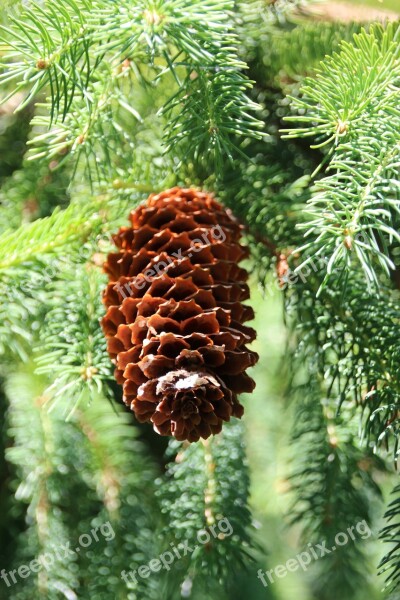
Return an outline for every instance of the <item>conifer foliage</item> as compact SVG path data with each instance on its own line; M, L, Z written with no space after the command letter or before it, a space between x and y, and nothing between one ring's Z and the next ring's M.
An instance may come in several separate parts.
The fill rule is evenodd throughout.
M48 599L209 600L293 600L284 594L302 580L304 598L359 600L397 597L400 579L399 518L400 490L392 464L398 460L400 435L399 343L400 237L399 233L400 29L398 22L379 24L325 22L308 9L313 0L62 0L23 0L3 3L0 14L0 390L0 600ZM332 551L309 567L311 578L297 574L294 586L263 586L256 572L265 568L283 534L269 529L272 507L287 503L287 522L301 533L297 551L324 542ZM258 285L283 305L287 347L280 372L281 388L291 401L281 405L261 388L268 367L261 338L247 323L254 317L249 291ZM270 487L262 513L253 518L250 491L260 513L258 487L271 457L262 442L271 434L269 415L276 410L294 460ZM377 585L367 540L336 544L337 536L362 521L364 532L376 532L383 513L387 520L375 548L383 577ZM245 444L254 434L259 472L249 473ZM386 514L381 504L391 486L394 490ZM291 501L280 495L285 486Z

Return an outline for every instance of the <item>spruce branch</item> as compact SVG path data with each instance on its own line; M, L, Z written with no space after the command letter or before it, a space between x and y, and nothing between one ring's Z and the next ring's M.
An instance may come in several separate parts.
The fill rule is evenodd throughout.
M103 181L112 178L113 168L121 162L126 163L129 170L135 150L132 132L136 132L136 121L142 123L142 118L128 98L130 91L129 86L121 87L118 82L121 74L105 64L102 79L87 87L84 92L75 94L65 118L52 126L50 117L52 103L51 99L44 103L37 103L37 112L32 121L35 134L28 143L29 149L28 160L44 159L50 160L58 159L62 163L74 158L75 170L82 161L90 179Z
M51 302L48 289L49 283L55 280L60 270L70 273L71 265L64 258L68 249L68 261L73 261L78 258L84 259L88 251L80 244L91 235L96 239L96 233L102 229L102 216L92 211L98 207L97 201L81 205L73 203L63 211L56 209L51 216L21 226L14 231L6 231L0 238L0 285L3 301L0 307L0 348L4 357L18 356L26 361L37 334L37 320L45 319L46 309Z
M92 597L100 597L110 595L119 600L123 600L133 594L151 600L156 600L160 597L155 593L156 581L139 578L128 585L120 576L122 571L133 571L156 556L156 543L154 531L158 524L157 509L154 497L154 479L159 473L151 461L146 447L139 439L139 432L135 427L132 417L123 407L115 404L112 408L106 397L94 396L88 389L86 400L77 409L67 427L73 427L82 437L81 443L84 451L82 462L82 451L76 450L81 464L81 476L86 486L86 493L91 502L89 510L81 513L81 531L90 531L94 524L111 523L115 535L114 539L97 543L87 555L80 555L80 571L84 576L81 581L82 589Z
M400 316L396 300L384 285L379 293L368 295L365 291L365 285L360 274L349 279L346 297L337 296L334 289L326 289L320 298L315 295L321 280L321 273L309 276L307 283L299 283L287 292L286 305L295 353L302 363L310 363L324 382L325 393L335 404L339 413L346 405L354 409L358 406L363 415L362 434L366 441L371 442L378 448L392 449L396 460L399 452L399 394L397 357L400 351L397 332Z
M102 394L107 395L106 381L111 377L110 362L107 354L105 341L98 322L104 312L101 303L101 291L104 286L104 278L94 265L85 263L64 269L58 279L52 283L48 292L47 314L45 324L41 331L41 341L38 345L38 373L50 375L51 381L46 393L52 404L62 400L65 415L69 418L84 398L90 398Z
M88 233L94 231L101 221L99 214L93 213L94 205L80 206L73 202L69 207L63 211L56 209L50 217L39 219L27 225L23 225L14 231L7 231L0 236L0 271L9 271L20 265L25 264L56 254L63 246L76 240L84 238Z
M245 136L258 137L257 130L259 123L251 113L257 109L257 105L253 103L245 96L245 92L251 87L251 83L245 79L237 66L218 67L218 54L217 61L212 73L201 70L193 76L189 74L183 84L182 88L164 107L163 114L171 119L166 138L166 151L171 150L180 142L185 139L196 145L195 159L199 160L203 156L211 153L215 158L217 170L222 171L222 158L227 157L232 161L236 144L231 141L232 136Z
M300 113L288 119L306 124L303 128L288 130L287 137L317 137L317 147L325 147L329 150L325 158L327 174L315 184L314 193L308 205L309 220L301 226L309 240L298 248L306 256L328 256L327 276L322 285L326 285L333 271L337 269L346 274L358 263L362 267L369 285L378 285L378 272L383 271L388 277L394 266L387 248L400 240L396 224L400 210L398 181L400 148L398 137L400 124L398 80L399 76L398 27L393 23L384 30L380 25L354 36L354 44L343 42L340 51L331 57L327 57L315 79L304 81L301 98L293 98L293 108Z
M117 405L113 411L104 397L97 396L90 408L83 402L70 421L65 422L60 405L50 412L46 409L45 382L31 375L30 369L24 369L8 377L6 387L10 404L8 430L12 443L6 456L15 468L14 477L17 502L27 504L26 529L17 534L18 553L13 557L13 567L39 559L45 554L54 561L50 567L19 582L12 589L11 600L25 600L41 596L54 600L64 596L76 599L81 593L88 593L93 597L112 597L122 600L132 593L118 574L125 569L135 568L135 561L146 564L155 554L154 539L151 534L155 527L152 488L156 472L137 434L130 415ZM157 600L153 583L139 581L134 591L141 597ZM94 528L97 532L97 539L93 537L91 547L74 553L80 534L91 536ZM101 534L101 529L105 524L110 535L106 540ZM73 550L64 557L66 546Z
M37 596L45 596L51 600L56 600L60 593L74 597L77 584L74 555L65 557L55 552L56 544L64 545L68 540L68 530L63 511L64 499L62 493L63 466L66 455L66 449L60 441L63 437L61 425L62 421L43 410L42 385L26 371L10 376L6 383L6 391L10 402L9 421L9 434L13 440L13 445L7 450L7 459L15 465L17 485L15 492L16 502L27 504L26 527L18 541L19 548L17 557L19 564L49 555L53 559L48 568L31 575L24 586L19 585L12 588L10 598L17 600L25 600Z
M357 599L360 588L365 595L365 571L367 564L367 554L363 545L365 541L354 539L342 547L335 543L336 534L348 532L350 527L354 528L361 522L371 529L372 507L380 497L380 491L373 477L374 469L382 468L380 461L369 452L364 452L357 446L357 433L351 423L351 412L338 419L335 415L335 409L321 397L322 391L315 376L311 375L307 383L297 388L297 408L292 440L295 459L295 465L291 480L294 498L290 513L291 524L300 523L302 528L302 540L304 545L325 542L330 553L315 564L314 569L319 573L313 580L313 590L317 597L326 600L333 600L338 597L351 600Z
M231 26L234 4L231 0L199 2L164 0L155 5L147 0L134 4L126 0L117 5L101 0L68 0L58 14L49 2L22 8L18 18L11 17L10 27L4 27L4 70L0 84L12 86L8 97L26 88L29 90L19 108L31 101L42 88L48 91L50 97L36 123L51 130L40 133L32 143L40 145L36 157L53 156L62 151L74 155L82 144L87 155L96 155L96 142L103 136L103 162L109 160L113 149L128 142L128 151L134 147L135 131L124 131L112 108L113 103L128 110L134 118L139 118L139 110L120 93L120 76L126 76L137 85L156 88L163 79L168 78L170 87L176 88L162 110L167 150L174 150L178 143L183 151L193 155L193 149L198 147L213 155L220 166L223 156L229 156L238 145L240 136L258 136L259 122L253 115L257 107L246 95L251 84L242 72L247 67L237 56L238 41Z
M29 87L29 91L19 106L19 110L33 100L38 92L48 85L52 93L52 119L57 119L60 113L64 119L77 86L84 88L91 69L89 50L90 29L86 18L96 4L90 0L66 0L63 5L55 9L50 2L46 2L44 7L35 1L30 7L22 8L18 16L9 15L10 26L0 25L2 49L5 54L3 65L4 71L0 76L0 85L5 85L12 82L16 84L6 99Z
M265 287L271 283L270 276L271 269L278 269L293 251L297 244L301 244L301 234L296 229L296 224L303 219L302 212L305 203L309 197L309 176L306 171L311 172L313 164L308 157L304 156L294 147L288 148L279 140L275 140L272 136L262 141L253 140L248 143L246 150L251 159L236 160L224 170L224 177L216 183L217 194L232 210L243 225L252 251L254 269L262 286ZM265 124L266 129L273 127L267 116ZM283 165L276 161L277 156L281 157ZM297 165L301 155L302 169Z
M184 564L168 579L168 598L178 598L177 589L193 589L193 593L208 594L215 589L226 590L227 595L233 584L232 574L237 569L245 569L253 562L256 544L252 530L251 514L248 507L249 493L249 480L243 440L243 428L241 422L232 423L226 426L221 434L201 444L186 445L175 441L170 442L168 453L171 458L175 457L174 461L169 463L166 476L158 482L159 486L158 494L162 511L169 518L163 533L163 539L181 541L187 540L194 551L182 560ZM211 526L218 534L218 524L222 519L232 527L231 533L211 536L208 544L199 544L198 533L204 530L210 532Z
M22 225L50 215L56 207L65 208L70 200L69 194L67 189L70 182L70 174L67 169L57 168L60 164L55 161L49 164L44 163L40 164L24 161L22 167L15 171L10 177L6 179L0 190L1 211L0 216L0 233L16 229Z
M399 589L400 557L400 525L399 521L400 511L400 504L399 500L400 486L396 485L391 494L395 497L390 503L385 514L386 523L381 532L381 538L384 543L392 545L391 548L382 559L379 566L379 574L384 574L386 577L386 585L385 590L388 592L394 592Z
M6 231L0 238L0 285L3 301L0 306L0 349L5 357L16 355L26 360L37 340L38 322L46 319L46 311L53 309L57 299L61 306L66 292L61 285L71 286L76 297L67 295L70 303L65 306L78 311L77 318L81 318L91 302L99 310L100 287L94 288L93 279L89 273L94 264L89 264L87 273L81 271L84 262L91 260L97 249L108 248L109 231L114 230L121 217L132 205L132 196L115 192L87 200L87 194L81 199L79 195L64 211L56 209L52 215L21 226L13 231ZM94 341L93 357L97 350L97 342L102 341L97 322L90 324L97 336ZM62 341L68 345L65 339L61 340L64 322L57 322L60 328L53 331L58 343ZM105 362L99 359L100 369L98 374L100 378L105 376ZM76 273L74 269L79 272L80 288L76 286ZM82 288L87 291L86 300L82 298ZM79 297L83 303L72 304ZM97 286L102 276L97 273ZM75 351L82 349L78 342ZM140 199L140 194L136 192L136 201ZM61 344L54 353L61 352ZM68 369L73 370L73 360ZM81 368L88 362L84 359Z
M3 300L0 305L0 352L5 363L11 357L17 357L24 361L28 361L34 337L34 331L27 324L31 322L41 313L42 308L41 303L44 299L43 294L39 293L34 295L26 290L24 284L25 280L24 277L25 273L19 271L19 275L21 279L22 286L15 272L13 277L3 277L0 282L0 293Z

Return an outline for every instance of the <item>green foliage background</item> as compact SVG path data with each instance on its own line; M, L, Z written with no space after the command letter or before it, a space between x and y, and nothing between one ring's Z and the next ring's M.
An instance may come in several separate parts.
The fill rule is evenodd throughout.
M137 3L140 9L164 9L171 19L163 29L151 13L133 12L132 30L122 26L132 4L67 0L64 12L46 16L63 41L74 40L73 53L53 58L54 42L43 30L41 8L15 25L4 12L4 67L0 75L9 108L0 114L0 286L4 301L0 307L1 388L0 517L0 568L11 569L51 549L53 541L66 541L110 519L118 536L111 544L99 544L84 555L56 563L49 573L8 590L0 586L0 598L71 598L147 600L179 600L192 585L192 599L375 600L386 597L375 568L385 553L379 535L385 523L385 541L396 540L398 508L392 505L394 522L382 518L396 480L391 458L398 453L399 425L398 264L398 153L394 153L398 133L399 25L362 32L360 23L317 22L305 12L308 2L180 2ZM252 253L252 302L256 310L257 350L262 358L254 370L256 393L244 398L246 410L244 423L233 423L207 445L186 446L157 437L149 428L138 426L120 404L120 390L114 385L98 320L103 312L99 294L106 281L98 266L110 247L109 234L125 223L128 212L150 192L175 185L199 185L216 192L243 222ZM154 558L173 541L192 540L210 516L227 515L236 535L198 551L168 572L126 587L119 572ZM291 573L265 589L257 578L258 568L268 570L294 557L309 544L325 540L366 518L374 534L369 541L359 540L312 565L307 573ZM97 35L109 50L133 48L132 73L96 64L78 33L82 21L96 47ZM282 266L281 249L292 268L325 252L330 258L329 269L282 291L275 272ZM55 63L54 71L36 67L29 36L23 37L27 21ZM354 221L358 198L372 178L377 183L360 219ZM29 56L21 67L5 43L14 34L17 53ZM382 565L392 565L395 584L400 561L395 550ZM370 75L367 80L348 77L353 67ZM387 169L380 170L381 151L387 150ZM245 61L255 85L252 89L244 74ZM336 120L345 111L353 128ZM367 232L364 246L357 245L360 230ZM324 67L315 80L316 70L325 57ZM303 245L303 256L290 251Z

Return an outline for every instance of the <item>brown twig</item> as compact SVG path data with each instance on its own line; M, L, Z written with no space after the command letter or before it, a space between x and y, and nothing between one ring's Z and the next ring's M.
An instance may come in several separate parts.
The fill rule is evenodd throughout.
M269 251L276 259L276 273L281 286L284 287L285 283L285 278L290 269L289 267L288 260L293 251L289 249L285 250L280 250L274 242L258 233L250 231L249 227L243 224L244 231L256 241L266 247Z

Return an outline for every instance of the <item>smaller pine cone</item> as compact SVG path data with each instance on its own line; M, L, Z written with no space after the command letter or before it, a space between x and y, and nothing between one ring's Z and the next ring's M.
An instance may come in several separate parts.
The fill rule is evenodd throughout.
M249 297L246 271L238 266L239 261L248 255L248 249L239 244L241 228L230 212L208 194L191 189L174 188L159 194L150 196L145 204L132 211L130 217L131 227L122 227L113 238L119 252L109 254L104 267L110 281L104 292L103 300L107 310L101 324L108 342L108 351L116 368L116 379L123 387L123 398L140 422L151 422L158 433L193 442L220 432L223 422L244 413L236 395L254 390L254 382L245 372L259 357L245 346L255 338L255 330L242 324L254 316L252 309L241 302Z

